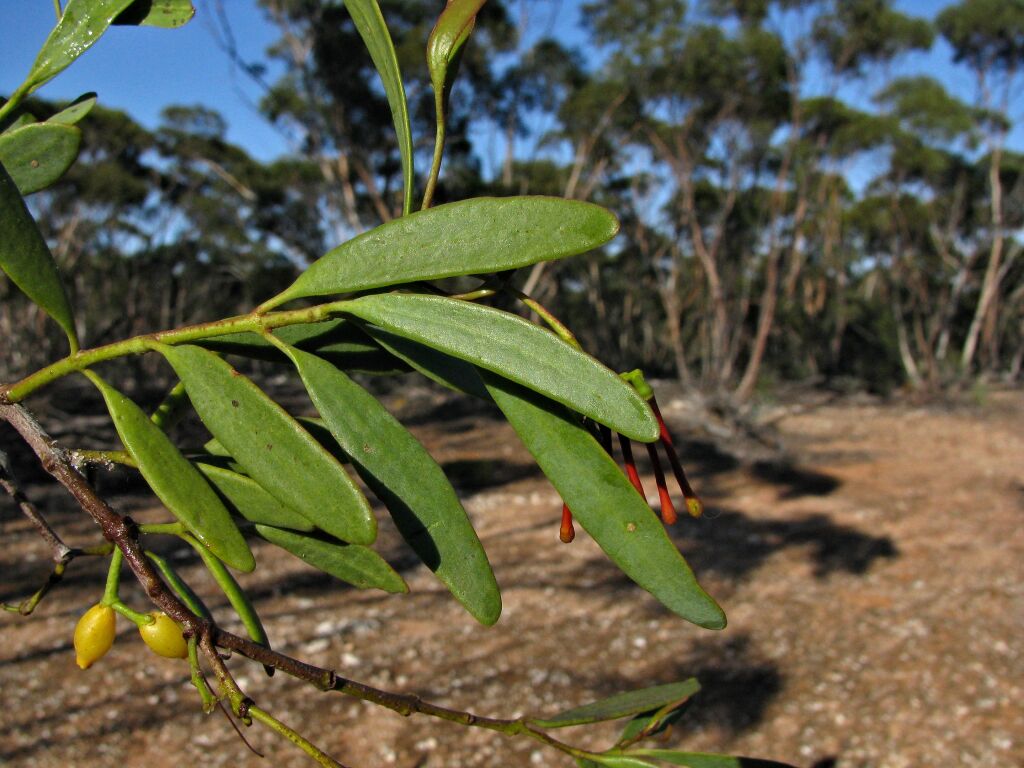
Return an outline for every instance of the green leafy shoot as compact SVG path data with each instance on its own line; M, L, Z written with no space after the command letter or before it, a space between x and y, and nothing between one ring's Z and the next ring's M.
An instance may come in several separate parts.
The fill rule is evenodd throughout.
M403 201L403 214L408 215L412 210L414 187L413 143L407 102L396 53L388 28L376 0L346 0L345 4L362 39L367 47L384 87L391 111L396 132L402 161L404 190Z
M423 210L430 207L438 179L446 136L446 115L449 92L457 70L458 58L475 25L476 16L486 0L448 0L428 39L426 57L434 92L436 131L433 157L422 206Z
M583 253L606 243L617 234L620 225L614 215L602 207L588 203L540 196L498 198L476 198L444 205L388 222L337 247L309 266L290 287L259 307L263 312L297 298L330 295L454 276L498 272Z
M662 708L667 705L678 705L692 696L700 689L698 682L692 678L681 682L661 685L615 695L586 705L568 710L548 719L530 719L530 724L547 729L553 729L615 720Z

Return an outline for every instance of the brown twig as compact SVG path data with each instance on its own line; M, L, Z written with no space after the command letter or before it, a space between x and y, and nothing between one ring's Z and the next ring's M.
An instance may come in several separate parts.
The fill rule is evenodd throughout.
M246 724L251 723L250 711L255 705L240 691L217 648L232 651L303 681L322 691L334 691L390 709L405 716L418 713L472 727L478 727L513 735L522 735L572 755L580 756L588 754L557 740L535 727L526 719L495 719L444 707L422 700L417 696L381 690L340 676L333 670L312 665L219 628L215 623L191 612L164 583L146 556L138 538L138 532L131 520L116 513L95 491L85 477L76 470L68 453L53 441L25 408L19 404L8 402L0 392L0 421L5 421L15 429L38 457L44 469L67 489L86 513L100 526L106 539L121 550L125 561L152 602L182 626L184 635L193 637L231 702L233 711ZM263 710L259 710L261 722L266 720Z

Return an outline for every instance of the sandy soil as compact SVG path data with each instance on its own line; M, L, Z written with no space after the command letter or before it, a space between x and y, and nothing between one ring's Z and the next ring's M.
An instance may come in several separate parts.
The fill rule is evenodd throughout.
M617 571L583 532L568 547L557 542L559 500L504 423L430 395L392 401L449 472L479 530L504 593L504 616L494 628L479 628L407 553L384 518L381 549L408 580L413 593L400 598L345 588L269 546L257 550L258 570L240 580L257 601L275 646L365 682L493 716L544 715L622 690L697 676L704 688L668 739L670 746L762 756L815 767L1024 766L1024 392L994 393L982 404L940 407L855 401L818 405L777 419L783 454L712 439L671 391L660 397L692 478L710 509L706 519L680 521L673 534L705 585L727 609L730 627L715 634L676 620ZM296 766L312 764L290 745L256 726L246 733L265 761L248 752L222 715L202 716L184 666L150 655L125 624L111 654L86 673L75 668L70 635L78 614L102 592L102 564L82 561L31 618L0 615L0 764L7 766ZM351 767L568 766L565 757L527 742L417 717L404 718L334 694L321 694L239 660L231 662L248 694ZM10 602L32 591L46 575L46 553L6 498L1 501L0 598ZM22 453L13 453L31 482L30 493L73 543L92 541L96 535L55 486L42 484ZM120 509L145 518L148 503L139 486L119 476L101 479L101 488ZM230 610L186 558L180 566L230 628ZM611 728L564 734L584 746L598 746L614 736ZM10 435L0 432L0 448L10 447Z

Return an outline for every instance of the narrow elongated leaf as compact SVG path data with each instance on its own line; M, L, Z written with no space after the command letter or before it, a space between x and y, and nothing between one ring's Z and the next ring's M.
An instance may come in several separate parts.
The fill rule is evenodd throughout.
M114 25L138 25L168 28L175 28L183 26L194 16L195 10L190 0L135 0L112 21Z
M673 765L686 766L686 768L795 768L782 762L743 757L737 757L715 754L656 749L633 750L634 754L640 755Z
M404 185L403 213L408 215L412 210L414 176L412 136L407 102L396 53L388 28L376 0L346 0L345 4L362 39L367 47L384 87L391 111L396 132L402 161Z
M225 468L205 463L196 463L197 468L214 486L228 502L231 508L250 522L303 531L311 531L315 528L310 521L272 496L251 478Z
M92 110L96 103L97 99L96 93L90 92L80 96L59 112L47 119L47 123L52 124L75 125L81 120Z
M313 402L331 433L351 460L362 478L386 505L403 537L424 562L478 621L489 626L498 620L501 608L500 593L487 557L467 514L442 470L426 450L374 397L339 370L316 356L291 348L288 353L295 365Z
M610 768L658 768L656 764L647 760L630 755L595 755L594 758L600 765Z
M633 439L650 442L658 438L659 426L650 408L634 389L593 358L579 351L544 329L512 314L474 303L441 297L396 293L366 296L344 304L344 311L400 336L413 340L491 371L543 394Z
M468 363L411 340L401 337L377 327L369 326L366 331L390 353L407 363L410 367L430 379L454 391L489 401L491 399L475 367Z
M26 80L34 90L63 70L101 37L115 18L131 4L134 0L67 0L61 18L44 43Z
M208 429L246 472L272 495L325 531L348 542L370 544L376 537L376 521L367 501L340 464L292 417L248 379L214 354L197 346L186 345L177 347L160 346L159 350L169 362L185 386L193 406Z
M462 275L496 272L583 253L610 240L618 232L619 222L609 211L591 203L539 196L532 197L476 198L442 205L388 222L337 247L312 264L290 287L263 306L268 308L296 298L344 293L378 287Z
M90 372L89 377L101 392L122 443L135 460L141 473L153 491L175 517L211 552L233 567L243 571L251 571L255 566L253 555L227 509L204 478L182 455L168 438L133 401Z
M210 619L212 615L205 603L177 573L166 559L152 552L147 551L146 555L153 563L165 581L172 590L193 613L200 617Z
M408 587L400 575L371 548L359 545L328 541L324 539L257 524L256 531L268 541L288 551L317 569L359 588L376 588L391 593L408 593Z
M608 721L618 719L661 708L668 704L684 701L699 691L700 686L696 679L691 678L685 681L651 687L619 694L579 707L568 710L552 718L540 720L536 719L530 720L531 724L544 728L557 728Z
M38 305L60 325L68 336L72 351L79 349L71 307L52 255L14 182L0 163L0 268L34 303Z
M269 639L255 608L244 591L223 564L209 553L192 538L186 538L200 556L209 572L225 595L241 621L249 637L256 643L270 648ZM269 677L275 673L272 667L264 666Z
M600 764L588 759L584 758L576 758L575 761L578 767L579 768L600 768Z
M81 131L74 126L48 122L31 124L0 135L0 161L13 179L22 195L27 195L47 187L54 183L66 172L77 156L81 140Z
M715 602L698 584L690 568L666 533L663 525L616 464L573 414L554 403L507 380L483 372L484 380L490 393L545 474L556 488L576 518L604 551L626 574L677 615L705 628L720 629L726 625L725 615Z
M618 747L657 735L665 730L682 716L684 700L661 707L656 710L642 713L632 718L626 725L616 745Z

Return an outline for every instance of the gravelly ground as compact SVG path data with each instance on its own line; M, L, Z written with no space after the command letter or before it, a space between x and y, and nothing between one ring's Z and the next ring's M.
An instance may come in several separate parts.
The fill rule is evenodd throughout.
M491 716L542 715L621 690L697 676L705 688L670 737L673 745L756 755L816 767L1024 766L1024 660L1024 392L996 393L982 406L917 407L853 401L817 407L777 422L790 462L738 458L696 429L683 402L663 395L663 410L682 443L689 470L711 512L706 520L681 522L673 533L707 588L725 605L731 624L720 634L699 630L672 617L617 572L584 533L569 547L557 543L559 500L506 427L484 414L418 401L403 404L412 424L454 479L488 550L504 595L503 619L491 630L475 626L425 570L414 565L384 522L382 549L408 580L412 595L392 597L342 588L271 547L257 550L258 571L241 580L256 598L275 646L361 680ZM126 627L110 655L86 673L76 670L69 644L74 620L102 589L99 563L75 564L70 578L30 619L0 615L0 765L14 766L308 765L296 750L262 729L247 732L266 762L249 753L221 715L202 716L182 665L152 657ZM247 693L350 766L422 767L568 765L558 754L497 735L379 710L232 662ZM4 499L0 559L0 597L10 601L35 587L46 570L44 551ZM67 508L60 491L34 485L29 490L44 508L66 510L53 518L74 542L85 541L91 529ZM119 509L134 511L146 501L120 479L103 482ZM567 734L584 746L598 746L611 730ZM207 590L214 611L226 605Z

